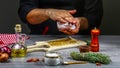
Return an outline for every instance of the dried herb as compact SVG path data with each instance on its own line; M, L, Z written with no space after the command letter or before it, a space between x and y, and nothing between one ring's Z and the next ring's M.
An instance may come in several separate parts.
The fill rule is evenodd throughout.
M109 64L111 61L110 57L105 54L100 53L96 53L90 52L86 53L72 52L71 51L70 56L75 60L88 61L92 63L96 63Z

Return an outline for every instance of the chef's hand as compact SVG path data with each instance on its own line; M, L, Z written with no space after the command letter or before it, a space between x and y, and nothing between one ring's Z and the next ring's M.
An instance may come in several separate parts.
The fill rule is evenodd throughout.
M74 17L71 15L76 13L76 10L67 10L53 9L46 9L46 13L45 11L46 15L48 15L49 18L55 21L58 21L63 23L68 22L73 22L74 21Z
M72 30L70 25L69 27L62 29L60 29L58 30L64 33L69 35L73 35L79 32L80 26L80 22L81 20L77 18L76 19L75 17L73 22L69 22L69 24L75 25L75 28L73 29Z

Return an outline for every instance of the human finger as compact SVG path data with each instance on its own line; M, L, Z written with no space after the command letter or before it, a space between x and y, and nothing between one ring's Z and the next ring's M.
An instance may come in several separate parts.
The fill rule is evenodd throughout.
M76 22L74 24L73 22L69 30L71 33L78 33L79 32L80 24L79 20L76 18L75 17ZM74 26L75 26L74 29L70 29Z
M66 34L70 35L71 33L66 29L60 29L58 30Z
M66 20L66 21L72 23L70 22L74 22L74 17L70 16L68 17L63 18Z
M68 12L71 14L74 14L78 11L76 10L69 10Z
M56 21L63 23L68 22L66 20L61 17L57 17L59 18L56 18Z

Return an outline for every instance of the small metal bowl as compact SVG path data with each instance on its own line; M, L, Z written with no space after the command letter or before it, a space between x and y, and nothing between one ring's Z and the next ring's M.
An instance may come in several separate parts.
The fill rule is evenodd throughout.
M61 54L59 54L55 52L48 52L45 54L44 63L47 65L52 65L50 66L59 65L62 63L62 59L60 55Z

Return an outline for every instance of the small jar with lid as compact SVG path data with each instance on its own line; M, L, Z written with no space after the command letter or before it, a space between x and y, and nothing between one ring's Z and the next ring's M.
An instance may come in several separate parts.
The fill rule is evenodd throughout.
M44 63L47 65L52 65L50 66L59 65L62 63L62 59L60 55L61 54L59 54L55 52L46 52L44 60Z
M90 51L90 47L87 45L85 46L80 46L79 49L80 53L90 52L88 51Z

